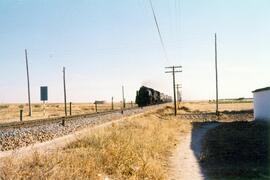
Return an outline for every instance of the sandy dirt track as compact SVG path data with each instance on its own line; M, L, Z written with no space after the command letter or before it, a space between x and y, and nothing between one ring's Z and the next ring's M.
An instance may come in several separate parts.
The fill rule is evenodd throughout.
M203 138L207 131L218 126L218 125L219 124L216 123L212 124L208 124L201 127L195 129L190 133L183 137L179 138L180 142L171 158L170 157L169 179L172 180L189 180L187 179L196 180L202 180L207 179L204 174L202 169L200 167L198 160L200 158L201 148L201 142Z

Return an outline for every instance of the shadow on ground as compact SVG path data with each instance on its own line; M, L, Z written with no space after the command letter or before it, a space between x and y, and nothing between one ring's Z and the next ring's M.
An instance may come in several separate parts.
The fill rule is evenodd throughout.
M239 121L237 122L193 122L191 147L200 165L201 171L205 178L203 179L270 179L270 152L270 123L254 121Z

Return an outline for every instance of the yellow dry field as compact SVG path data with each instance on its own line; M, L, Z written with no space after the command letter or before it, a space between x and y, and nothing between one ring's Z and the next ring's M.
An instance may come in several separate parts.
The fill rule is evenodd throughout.
M21 160L9 158L2 161L4 163L0 172L0 179L167 179L168 159L172 151L178 142L178 137L191 131L191 124L187 121L180 121L171 116L165 116L163 115L172 112L172 108L166 108L155 113L146 114L139 117L128 118L122 122L117 124L113 124L105 129L98 129L90 133L86 137L68 145L63 149L50 154L40 154L36 153Z
M183 138L195 128L194 124L194 120L181 119L181 116L173 116L173 108L168 106L163 109L140 116L128 118L121 122L102 129L97 129L92 131L85 137L76 141L57 151L45 154L40 154L36 153L20 159L12 158L1 159L2 167L0 170L0 179L129 179L133 180L138 179L168 179L168 175L170 170L169 159L179 142L179 138ZM203 102L196 103L189 103L181 104L193 110L214 111L213 105ZM252 105L240 103L235 105L235 103L229 106L225 104L220 107L227 111L251 109ZM200 118L195 120L199 122L203 122Z
M28 115L28 105L26 104L0 104L0 123L16 121L20 121L20 110L23 110L23 120L30 120L46 118L50 118L64 116L65 114L64 108L64 104L56 103L54 104L46 104L45 107L45 116L44 113L43 109L43 104L34 104L30 107L32 107L32 115L30 118ZM94 113L96 112L94 104L86 103L73 103L72 106L72 115L85 114ZM112 109L112 107L110 103L105 103L107 104L102 104L98 105L98 112L107 111ZM114 105L114 109L119 109L122 107L121 103L115 103ZM68 103L67 106L68 116L70 113L70 107ZM127 108L133 106L131 103L127 103L126 106Z
M203 102L183 102L179 104L179 107L184 106L188 108L191 112L215 112L216 110L216 105L215 103ZM234 103L223 103L219 104L219 111L235 111L252 110L253 108L253 103L249 102L236 102Z

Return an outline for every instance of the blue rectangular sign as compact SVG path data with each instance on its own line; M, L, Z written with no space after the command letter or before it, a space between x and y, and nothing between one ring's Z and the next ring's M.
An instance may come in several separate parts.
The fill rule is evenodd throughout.
M48 101L48 87L46 86L41 86L40 89L40 97L41 101Z

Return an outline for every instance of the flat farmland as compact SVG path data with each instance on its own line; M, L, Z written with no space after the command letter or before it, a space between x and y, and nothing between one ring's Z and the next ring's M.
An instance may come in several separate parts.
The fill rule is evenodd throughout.
M191 112L203 112L208 113L215 112L216 108L216 104L211 102L211 103L204 101L201 101L197 102L183 102L179 104L179 107L186 107ZM253 110L253 102L233 102L231 103L220 103L219 106L219 111L223 112L224 111L242 111Z
M45 114L44 116L43 109L43 104L32 104L32 115L30 118L28 115L28 105L26 104L0 104L0 123L19 121L20 119L20 110L23 110L23 120L32 120L46 118L51 118L60 117L65 115L64 106L64 104L58 103L51 103L45 105ZM87 114L96 112L95 105L92 103L73 103L72 106L72 115ZM102 112L107 111L112 109L112 107L111 103L106 103L104 104L99 104L98 107L98 112ZM114 103L114 109L121 109L122 105L121 103ZM130 103L126 103L126 108L131 108L129 107L135 106ZM67 103L67 106L68 116L70 112L70 107Z

